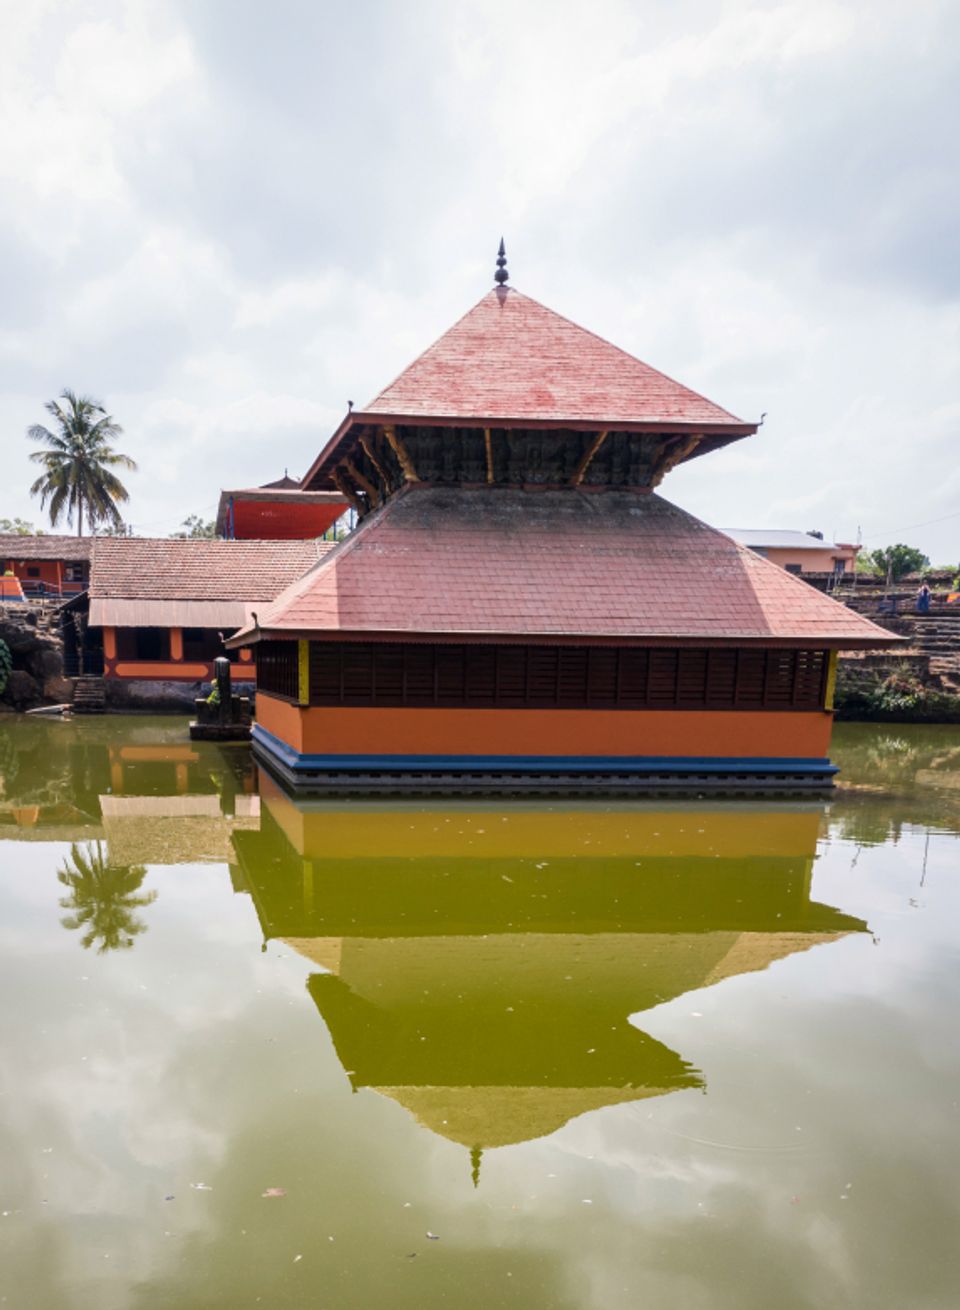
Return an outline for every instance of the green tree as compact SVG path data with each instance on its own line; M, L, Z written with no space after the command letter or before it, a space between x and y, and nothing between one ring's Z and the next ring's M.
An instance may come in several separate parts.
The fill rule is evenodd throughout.
M888 547L875 550L871 553L871 559L876 568L877 572L885 576L889 582L897 582L911 572L919 572L929 566L929 559L920 550L900 543Z
M169 535L174 539L214 539L216 535L216 525L214 521L203 520L199 515L191 515L182 521L180 530Z
M4 534L25 536L36 535L44 535L42 529L38 530L29 522L19 517L11 518L0 518L0 533Z
M98 526L96 530L96 535L104 537L131 537L135 535L132 526L120 520L119 522Z
M81 944L87 950L96 943L98 955L112 950L133 948L135 938L147 929L135 912L153 903L157 897L157 891L140 892L147 870L143 865L124 866L107 864L105 843L98 841L82 844L72 842L69 855L57 875L59 882L69 890L69 895L60 899L59 905L72 912L60 921L69 930L82 930Z
M112 470L118 467L136 471L136 463L129 457L116 451L112 443L123 431L98 401L65 389L57 400L48 402L45 407L57 422L54 432L40 424L28 428L27 436L46 447L31 454L31 459L42 466L44 471L31 487L31 495L40 495L42 508L48 505L51 524L56 527L64 513L68 521L76 520L78 537L83 535L84 514L92 528L99 524L118 526L122 521L117 505L128 500L128 492Z

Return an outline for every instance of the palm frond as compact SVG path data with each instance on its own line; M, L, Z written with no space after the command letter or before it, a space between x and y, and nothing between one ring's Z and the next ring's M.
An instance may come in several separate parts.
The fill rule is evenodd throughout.
M34 483L30 492L40 497L42 507L48 505L54 526L64 514L81 529L85 518L94 526L98 521L119 525L122 521L116 505L129 500L129 492L111 469L138 470L133 458L113 449L112 443L123 431L99 400L64 388L57 399L46 402L46 409L57 421L57 430L52 431L41 425L33 425L27 432L28 438L43 444L45 449L31 453L31 459L45 470Z

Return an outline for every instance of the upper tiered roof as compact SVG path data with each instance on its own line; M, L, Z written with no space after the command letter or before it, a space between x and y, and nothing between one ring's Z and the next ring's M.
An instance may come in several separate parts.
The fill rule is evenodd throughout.
M755 429L695 392L511 287L491 289L469 312L362 409L364 413L403 418L501 421L508 420L556 424L587 422L604 426L639 425L735 429L741 434Z
M700 445L691 444L684 459L755 432L758 425L742 420L631 355L509 286L494 288L368 404L348 414L301 484L312 489L329 485L334 468L357 449L360 437L393 425L488 429L540 428L648 433L671 439L685 434L700 438ZM369 477L370 465L360 465Z

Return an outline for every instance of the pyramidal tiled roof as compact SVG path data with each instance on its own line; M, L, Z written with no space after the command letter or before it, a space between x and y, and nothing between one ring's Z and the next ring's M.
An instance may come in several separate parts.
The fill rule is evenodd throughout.
M708 427L751 426L622 350L510 287L493 289L361 411L396 417L427 417L517 419L556 422L571 421L686 424Z
M568 639L603 638L683 641L779 641L851 648L892 645L897 638L658 496L628 492L528 491L504 488L413 487L365 519L358 529L260 615L261 634L379 633L416 638L430 634Z
M602 338L511 287L495 287L368 404L348 414L304 478L303 487L319 487L354 425L383 422L474 424L480 426L565 425L698 434L720 444L756 432L757 424L746 422Z

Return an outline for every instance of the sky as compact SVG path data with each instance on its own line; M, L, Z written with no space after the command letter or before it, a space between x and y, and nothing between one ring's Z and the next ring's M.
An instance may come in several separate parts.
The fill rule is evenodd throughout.
M0 514L42 522L25 433L64 386L101 398L125 431L119 447L138 461L124 515L141 535L167 535L190 513L212 518L220 490L304 473L353 400L359 408L489 289L500 235L507 239L511 284L749 420L767 414L761 433L671 473L661 491L717 527L811 529L871 547L906 540L941 564L960 561L960 132L960 6L953 0L578 0L270 0L7 0L0 11Z

